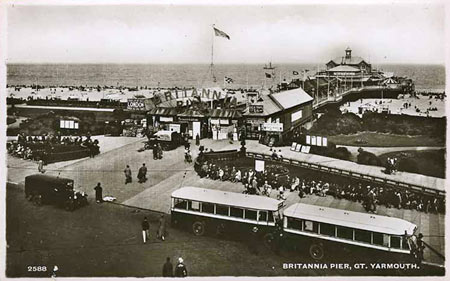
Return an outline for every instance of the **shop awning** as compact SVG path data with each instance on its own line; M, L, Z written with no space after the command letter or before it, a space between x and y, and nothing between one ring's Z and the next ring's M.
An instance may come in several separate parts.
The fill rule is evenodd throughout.
M147 113L149 115L154 115L171 116L176 116L178 113L176 108L152 108L154 109L150 109Z
M238 119L242 118L242 115L240 111L232 109L214 109L210 111L209 116L212 118L223 118Z

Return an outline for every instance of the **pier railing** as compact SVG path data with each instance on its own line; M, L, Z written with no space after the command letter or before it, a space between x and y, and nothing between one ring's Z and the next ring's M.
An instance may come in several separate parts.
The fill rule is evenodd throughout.
M281 163L298 167L306 169L314 170L319 172L346 177L359 180L370 181L376 184L381 184L392 188L399 189L406 188L412 191L419 192L435 196L445 196L445 190L441 190L434 188L413 184L403 182L391 179L384 178L371 175L364 174L357 172L328 166L294 159L284 158L278 160L274 160L270 155L260 153L252 152L246 152L246 157L262 160L266 160Z

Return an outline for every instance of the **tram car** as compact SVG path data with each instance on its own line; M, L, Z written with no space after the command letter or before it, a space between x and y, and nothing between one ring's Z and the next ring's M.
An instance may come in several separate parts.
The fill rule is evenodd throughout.
M357 255L361 261L394 261L415 262L416 236L417 226L405 220L397 218L325 207L300 203L296 203L285 209L283 213L283 228L285 243L294 246L296 250L308 253L315 260L341 260L347 257L354 260Z
M403 219L299 203L294 204L286 208L283 201L267 197L193 187L182 187L172 193L171 212L172 224L190 230L195 235L200 236L208 233L216 235L228 232L229 234L248 235L254 227L258 228L259 235L264 245L271 249L295 251L302 255L306 255L315 261L344 261L346 256L354 261L357 254L360 261L394 261L417 262L416 250L417 246L417 226Z
M244 194L231 192L193 187L181 187L172 193L171 216L171 222L174 226L190 230L194 235L199 236L207 234L228 237L237 237L241 238L251 234L257 232L256 236L263 240L263 242L269 246L273 239L273 232L276 226L276 221L282 218L280 211L283 205L283 201L261 196Z
M39 206L45 204L54 205L65 209L71 211L84 206L88 204L87 195L83 192L73 190L74 181L71 179L40 174L36 174L25 177L25 197L30 201Z

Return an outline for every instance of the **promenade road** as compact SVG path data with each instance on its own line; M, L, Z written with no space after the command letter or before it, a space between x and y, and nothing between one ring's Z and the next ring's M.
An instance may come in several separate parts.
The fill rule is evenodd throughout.
M151 150L139 151L144 145L145 138L125 138L103 137L104 148L101 141L101 154L94 158L87 158L65 162L57 163L46 166L47 174L58 175L75 179L75 188L87 192L90 199L94 198L94 187L99 181L103 185L103 196L110 195L116 197L116 202L131 206L143 208L166 213L170 213L170 196L172 192L182 186L191 185L200 187L239 192L243 191L243 186L237 183L214 181L207 179L200 179L193 170L193 164L184 163L184 148L180 147L174 150L165 152L162 160L153 160ZM420 213L414 210L401 210L380 206L377 211L381 215L387 215L402 218L417 224L419 229L425 235L424 240L444 255L445 216L441 214ZM325 197L310 195L300 200L297 193L288 193L286 204L290 205L300 201L305 203L363 212L362 204L345 200L335 199L329 196ZM320 156L299 153L290 151L289 148L281 148L284 157L297 157L303 161L314 161L323 165L335 165L339 168L361 166L359 172L374 173L371 169L379 169L378 173L382 176L381 168L377 167L362 166L348 161L342 161ZM37 173L37 164L30 161L21 160L8 156L8 180L17 183L23 182L26 175ZM240 146L238 142L231 143L227 141L214 141L209 139L200 141L202 145L215 151L232 149L236 149ZM142 184L138 183L136 178L138 168L145 162L148 169L148 181ZM269 153L269 148L254 141L249 141L247 145L248 150L260 153ZM133 183L125 185L124 169L127 164L131 167L133 174ZM426 260L438 263L442 262L440 258L426 250L425 255ZM191 140L191 147L194 158L198 153L198 148ZM410 180L414 181L425 176L410 174ZM406 173L401 173L398 178L404 178ZM275 190L271 196L276 197ZM424 184L430 181L423 180Z

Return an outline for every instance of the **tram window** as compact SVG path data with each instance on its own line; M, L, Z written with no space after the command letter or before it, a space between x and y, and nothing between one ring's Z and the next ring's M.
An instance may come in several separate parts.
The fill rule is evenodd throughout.
M320 225L320 233L329 236L335 236L335 226L330 224L322 223Z
M337 237L346 239L353 240L353 230L352 228L342 227L338 226L337 229Z
M268 213L268 222L274 222L274 218L273 213L274 212L270 211Z
M373 244L378 245L383 245L383 234L379 233L375 233L374 231L373 236Z
M188 204L188 210L196 211L200 211L200 202L196 201L189 201Z
M371 233L368 231L363 230L355 229L355 240L360 242L371 243Z
M186 210L187 208L187 200L175 198L175 202L174 207L178 209L182 209Z
M304 220L303 223L304 221L304 230L307 231L311 232L318 233L318 223L316 222Z
M202 205L202 212L207 213L214 213L214 204L210 203L203 202Z
M251 210L245 210L245 217L246 219L255 220L257 219L257 211Z
M409 250L410 248L410 246L408 242L408 238L404 237L402 237L402 249Z
M400 244L401 238L398 236L391 236L390 247L393 248L400 249Z
M373 244L374 244L387 247L389 246L389 235L384 234L380 233L375 233L374 231L373 236Z
M216 205L216 214L221 215L229 216L228 215L228 206L220 205Z
M267 211L259 211L259 216L258 221L267 222Z
M230 216L232 217L243 218L243 209L231 207L230 210Z
M289 217L287 218L288 222L288 228L299 230L302 230L302 221L300 220Z

